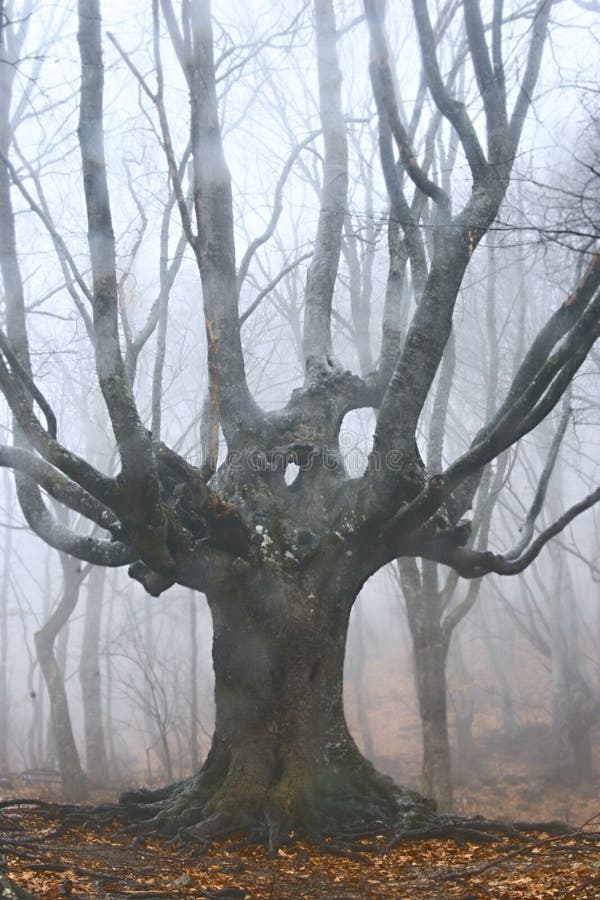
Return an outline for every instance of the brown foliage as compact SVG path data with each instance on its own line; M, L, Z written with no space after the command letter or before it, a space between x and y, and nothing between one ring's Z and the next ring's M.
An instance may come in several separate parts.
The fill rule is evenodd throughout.
M385 853L386 836L367 841L358 839L344 847L327 841L317 847L298 842L279 850L276 859L269 859L266 848L230 840L202 846L134 838L111 825L99 830L62 826L59 807L50 803L38 806L0 804L0 843L7 876L34 896L54 900L63 897L82 898L130 897L161 898L193 897L226 900L276 900L281 897L308 900L380 900L384 898L520 898L597 898L600 884L597 856L600 835L593 831L597 817L572 834L527 833L523 842L505 836L480 846L462 841L402 841L389 853Z

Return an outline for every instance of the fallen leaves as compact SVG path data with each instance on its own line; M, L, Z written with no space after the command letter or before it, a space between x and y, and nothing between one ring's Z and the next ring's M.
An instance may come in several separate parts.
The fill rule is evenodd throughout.
M501 900L556 898L590 900L600 894L600 837L592 820L584 831L568 835L530 835L527 843L517 846L509 836L491 845L458 847L452 840L402 841L388 854L382 853L389 835L372 842L357 842L360 851L347 858L300 842L282 848L275 859L269 859L266 848L243 841L221 841L204 848L152 839L135 841L114 826L98 832L84 828L61 828L56 805L45 808L13 806L0 809L0 852L4 860L4 874L30 894L43 900L110 898L204 898L212 900L376 900L383 898L495 898Z

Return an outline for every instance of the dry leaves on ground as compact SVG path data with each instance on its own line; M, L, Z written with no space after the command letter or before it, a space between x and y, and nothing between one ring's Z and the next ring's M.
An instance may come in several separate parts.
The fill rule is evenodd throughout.
M550 898L586 900L600 896L600 834L594 830L599 816L573 835L529 833L522 844L507 836L481 846L447 840L400 841L389 854L384 851L390 836L381 835L376 841L355 841L351 847L332 844L315 847L299 842L281 849L276 859L269 859L266 848L241 841L221 841L204 848L154 839L139 840L113 826L102 831L61 825L59 805L33 805L33 800L0 805L0 873L36 899L52 900L86 898L206 898L210 900L355 900L382 900L386 898L495 898L499 900ZM0 896L9 898L5 887Z

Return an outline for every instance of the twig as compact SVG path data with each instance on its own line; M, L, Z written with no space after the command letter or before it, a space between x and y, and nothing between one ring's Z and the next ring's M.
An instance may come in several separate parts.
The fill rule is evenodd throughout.
M478 867L459 873L455 873L445 876L445 880L456 880L480 875L489 870L498 866L502 865L521 854L532 851L540 847L554 845L566 840L577 840L589 838L589 834L586 834L583 830L588 824L598 817L594 816L589 820L577 829L528 843L526 846L519 847ZM543 822L539 825L543 828ZM599 836L596 840L600 840Z

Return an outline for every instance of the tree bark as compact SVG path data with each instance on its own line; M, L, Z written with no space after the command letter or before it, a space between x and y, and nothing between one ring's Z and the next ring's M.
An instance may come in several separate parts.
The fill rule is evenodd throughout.
M423 746L421 788L425 796L432 798L440 811L451 811L453 804L451 758L448 732L447 707L446 663L448 652L448 640L443 630L440 615L440 597L437 589L435 567L425 561L422 578L413 560L398 560L412 643L416 689L421 722Z
M54 644L58 634L76 605L82 578L79 564L69 558L63 558L64 588L61 600L53 613L34 637L37 656L50 698L50 711L56 754L61 776L63 798L65 802L84 802L87 798L87 781L81 766L72 728L68 702L64 681L54 653Z
M461 630L455 630L452 639L450 651L456 682L453 693L456 733L455 766L455 773L467 779L474 765L474 754L472 728L475 712L475 699L476 685L473 675L472 667L466 663Z
M231 578L208 595L214 625L213 658L215 677L216 724L212 746L204 766L194 778L164 791L127 794L121 799L130 815L153 815L153 824L169 834L185 829L197 838L208 838L244 828L252 837L268 837L273 848L292 831L314 834L361 831L378 823L394 824L405 814L408 820L430 810L427 801L399 788L362 756L348 730L343 709L343 668L349 613L357 592L321 570L319 578L265 569L236 581ZM334 598L328 581L337 582Z
M197 622L197 600L195 594L191 590L189 600L189 610L190 616L189 620L190 634L190 759L193 770L198 770L200 762L199 755L198 732L198 645Z
M9 719L8 666L8 602L12 545L12 531L10 527L4 529L3 569L0 587L0 773L9 771L9 756L8 747ZM6 498L7 516L10 520L12 505L12 495L6 472L3 478Z
M121 778L122 768L115 744L115 723L113 717L113 702L114 698L113 683L113 660L111 654L107 653L105 659L105 681L106 685L105 700L107 748L110 762L110 768L116 781ZM112 646L113 634L111 627L113 621L115 601L115 580L112 576L110 583L108 595L108 607L104 630L104 639L107 647Z
M561 781L570 786L590 786L593 782L592 743L592 715L591 692L582 669L582 659L574 616L574 593L566 559L558 558L554 565L556 590L548 591L550 608L551 666L552 684L554 748L556 769Z
M105 569L93 568L89 578L79 672L79 677L82 691L87 774L90 781L100 786L109 784L110 778L104 731L102 708L100 659L99 647L100 641L103 597L105 580Z
M445 674L447 650L441 630L436 628L433 622L434 629L440 632L435 635L429 634L426 641L417 636L415 642L415 667L418 703L423 733L423 754L421 788L425 796L433 798L439 811L450 811L453 806L453 798L450 749L447 718L446 674Z

